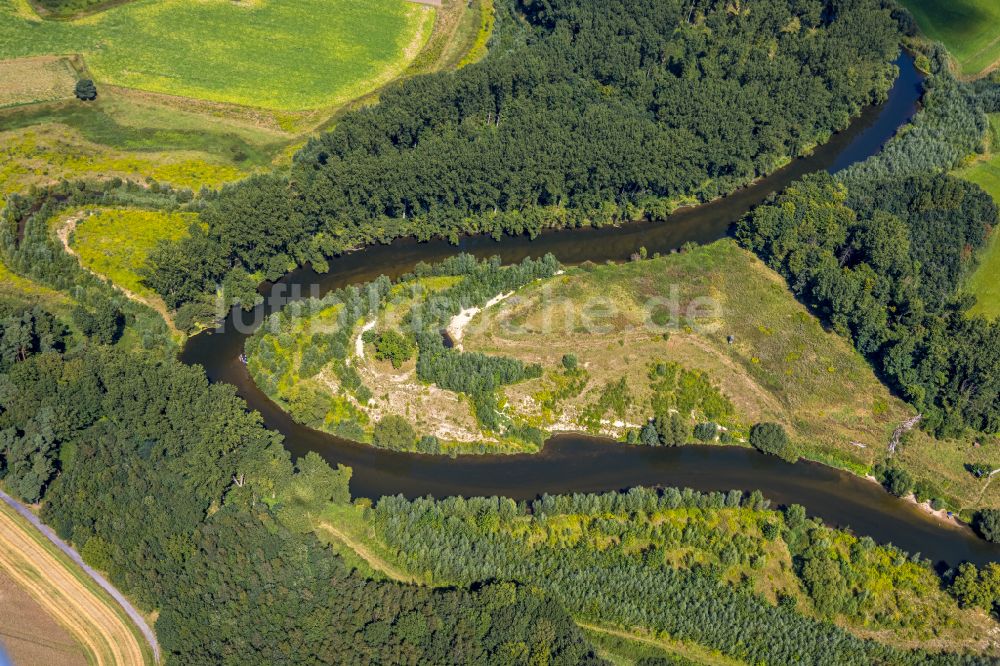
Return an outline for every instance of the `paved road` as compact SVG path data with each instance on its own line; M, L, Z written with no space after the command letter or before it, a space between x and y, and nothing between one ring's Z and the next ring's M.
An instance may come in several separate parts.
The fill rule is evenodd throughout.
M145 620L141 613L109 582L99 573L83 561L81 556L70 546L56 535L51 528L41 522L34 514L13 498L0 490L0 499L16 511L36 528L52 543L71 559L93 580L113 598L114 598L140 630L153 651L157 662L161 661L160 649L154 633Z

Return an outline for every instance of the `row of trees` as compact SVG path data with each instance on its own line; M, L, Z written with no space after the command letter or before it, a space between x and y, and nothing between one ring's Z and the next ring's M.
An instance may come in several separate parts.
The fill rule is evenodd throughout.
M856 637L831 623L808 618L796 584L782 590L777 606L755 593L753 581L775 552L772 541L783 540L793 555L799 577L809 596L808 604L824 617L866 627L901 628L929 632L954 622L957 607L940 589L940 580L927 563L913 560L895 549L826 528L808 519L799 505L782 512L769 511L760 493L698 493L693 491L632 489L625 494L547 496L529 503L493 498L407 501L401 497L384 497L368 514L369 524L405 566L443 583L461 584L487 575L543 586L576 616L588 621L667 632L675 639L697 642L749 663L919 664L977 663L975 657L900 651ZM872 591L889 580L891 593Z
M148 282L173 307L197 301L221 282L251 296L250 276L259 273L271 279L306 261L323 270L329 257L349 249L402 236L458 238L466 233L535 234L542 228L614 223L646 215L662 217L680 201L707 200L731 191L831 137L866 105L884 98L893 78L899 34L897 18L878 0L782 0L748 8L710 0L645 2L581 0L506 0L496 3L497 23L488 58L458 71L415 78L382 93L379 104L347 114L332 131L313 140L296 155L290 175L258 175L206 199L201 218L208 228L193 226L189 237L154 252Z

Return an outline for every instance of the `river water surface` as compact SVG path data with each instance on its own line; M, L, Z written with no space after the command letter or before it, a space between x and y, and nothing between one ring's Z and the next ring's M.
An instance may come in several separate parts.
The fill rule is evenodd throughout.
M293 457L315 450L330 462L353 467L352 495L373 498L400 493L405 496L498 495L527 500L541 494L619 490L638 485L678 486L702 490L758 489L777 504L799 503L831 525L849 527L880 542L890 542L940 563L1000 561L1000 545L984 542L967 528L945 524L856 475L814 463L790 464L745 448L710 446L670 448L633 447L583 435L558 435L549 440L541 452L533 455L448 457L384 451L300 426L256 387L239 359L247 336L233 322L251 316L235 310L221 330L191 337L182 354L183 361L204 366L211 380L234 384L251 408L261 413L267 426L282 433ZM417 262L434 262L462 251L481 257L500 255L506 264L551 252L564 264L623 260L643 246L651 252L667 252L688 242L709 243L727 235L732 224L769 195L808 173L821 170L836 171L874 155L916 111L922 82L910 56L903 54L897 61L901 73L884 104L866 109L848 128L815 151L745 189L710 203L676 212L668 220L594 229L547 231L535 239L508 237L499 242L485 236L466 237L456 246L437 240L420 244L409 238L338 257L325 275L304 267L286 276L276 286L313 295L385 275L394 278L412 270Z

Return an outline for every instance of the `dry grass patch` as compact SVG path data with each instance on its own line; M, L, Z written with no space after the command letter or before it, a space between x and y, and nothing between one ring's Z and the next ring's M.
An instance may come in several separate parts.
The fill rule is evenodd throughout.
M19 105L53 101L73 98L77 75L67 58L52 56L37 57L0 61L0 108Z
M564 353L575 353L589 380L581 392L562 401L557 412L546 419L538 400L553 376L506 388L511 404L556 427L569 427L602 387L625 378L632 400L618 421L641 424L650 414L654 390L648 374L649 366L662 361L704 373L736 409L732 425L739 433L758 420L781 421L809 456L864 470L882 455L893 428L913 411L891 395L848 341L826 330L790 293L779 276L731 241L726 240L682 254L624 265L584 266L525 289L469 324L466 349L509 355L557 369ZM671 321L671 308L681 316Z
M120 607L65 555L57 550L25 520L5 504L0 504L0 566L12 580L22 587L77 640L86 654L88 663L122 666L154 663L150 649Z

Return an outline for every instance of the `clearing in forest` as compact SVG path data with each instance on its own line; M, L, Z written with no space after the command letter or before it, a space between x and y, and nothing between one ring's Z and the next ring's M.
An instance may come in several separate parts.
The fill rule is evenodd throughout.
M191 224L197 220L196 213L155 211L130 208L100 208L92 211L79 212L57 220L55 230L67 251L76 256L84 268L112 282L129 297L154 309L171 325L171 320L160 297L143 284L140 271L146 264L149 254L161 240L176 241L186 235Z

